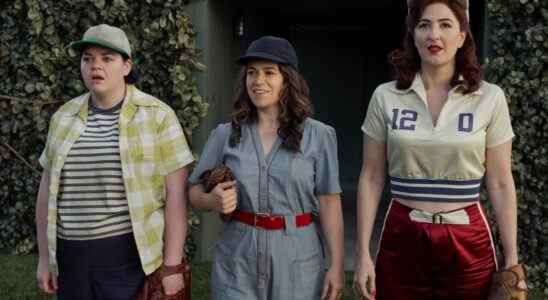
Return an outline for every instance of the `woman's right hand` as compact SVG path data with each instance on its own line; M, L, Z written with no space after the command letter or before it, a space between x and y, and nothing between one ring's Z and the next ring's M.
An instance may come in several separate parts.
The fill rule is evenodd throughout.
M57 292L58 286L57 281L57 277L49 271L49 260L46 258L40 258L37 269L36 276L39 289L43 292L47 294L53 294Z
M211 190L210 195L212 202L212 208L216 211L223 214L228 214L232 212L236 209L237 205L237 200L236 181L230 181L217 184L213 190Z
M371 258L368 254L367 257L363 259L359 259L354 275L353 284L354 284L354 288L357 292L359 296L369 300L374 300L376 295L375 276L375 268Z

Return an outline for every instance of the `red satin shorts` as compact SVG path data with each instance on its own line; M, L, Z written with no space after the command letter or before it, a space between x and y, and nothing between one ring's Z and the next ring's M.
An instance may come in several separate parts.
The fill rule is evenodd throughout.
M488 223L479 203L468 206L457 213L462 221L463 214L470 224L446 224L441 217L427 218L417 218L415 213L421 213L396 201L393 201L388 211L382 233L376 264L376 280L377 300L416 300L451 299L486 300L492 274L497 268L494 248Z

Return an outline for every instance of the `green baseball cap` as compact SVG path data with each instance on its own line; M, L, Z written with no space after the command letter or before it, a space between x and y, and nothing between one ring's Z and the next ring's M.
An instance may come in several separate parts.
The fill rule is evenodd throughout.
M82 40L72 42L69 46L73 49L80 51L87 47L92 45L110 49L128 57L131 58L131 49L129 41L124 31L120 28L104 24L90 27L84 34Z

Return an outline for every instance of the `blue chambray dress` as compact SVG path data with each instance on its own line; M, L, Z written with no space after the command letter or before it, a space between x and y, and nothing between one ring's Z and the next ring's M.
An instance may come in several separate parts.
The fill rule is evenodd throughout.
M223 163L230 167L237 179L238 201L238 210L255 212L264 212L276 215L286 216L286 230L263 230L235 221L225 223L215 247L211 278L212 288L212 298L221 300L290 299L315 300L320 298L325 270L323 249L319 234L320 226L314 223L306 227L296 228L293 216L308 212L319 212L318 195L340 193L341 189L339 184L336 134L333 128L318 121L308 118L304 123L301 150L297 152L283 148L279 137L267 155L264 154L256 124L243 124L240 143L233 147L228 144L231 127L229 123L219 125L211 134L205 146L197 166L189 179L190 183L196 183L202 173Z

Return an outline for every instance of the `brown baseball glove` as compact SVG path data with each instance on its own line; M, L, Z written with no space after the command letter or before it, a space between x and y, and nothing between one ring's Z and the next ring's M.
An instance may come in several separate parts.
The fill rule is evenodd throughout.
M520 281L524 281L526 277L524 268L522 264L518 264L511 267L507 269L496 272L493 276L492 281L491 287L489 295L488 300L525 300L527 297L527 289L523 288L518 285Z
M142 287L136 295L131 298L133 300L191 300L191 273L190 266L187 260L184 258L181 264L174 266L167 266L163 265L146 277ZM168 276L183 273L184 288L175 294L173 295L165 295L163 290L162 279Z
M216 168L204 171L199 178L199 182L203 185L205 192L208 193L216 187L219 183L236 180L230 168L224 165L221 165ZM231 219L231 214L219 214L221 219L226 222Z
M220 165L214 169L207 170L203 172L199 178L199 182L203 185L206 193L212 192L211 191L214 187L220 183L236 180L230 168L224 165Z

